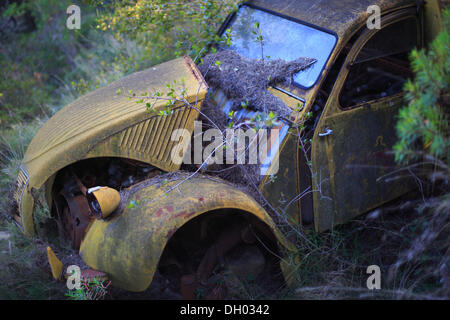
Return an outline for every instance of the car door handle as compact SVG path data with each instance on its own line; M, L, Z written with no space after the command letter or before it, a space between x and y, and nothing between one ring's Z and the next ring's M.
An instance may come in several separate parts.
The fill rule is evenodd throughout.
M331 135L333 132L333 130L327 127L325 128L325 132L324 132L317 134L321 137Z

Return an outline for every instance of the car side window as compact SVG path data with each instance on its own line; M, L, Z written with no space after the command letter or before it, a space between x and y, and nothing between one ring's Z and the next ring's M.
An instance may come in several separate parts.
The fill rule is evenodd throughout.
M409 62L409 54L412 49L418 46L419 40L418 23L416 18L411 17L386 26L373 35L364 46L350 67L349 73L340 94L340 104L342 108L347 109L357 107L365 103L382 98L391 96L402 91L405 81L413 75Z

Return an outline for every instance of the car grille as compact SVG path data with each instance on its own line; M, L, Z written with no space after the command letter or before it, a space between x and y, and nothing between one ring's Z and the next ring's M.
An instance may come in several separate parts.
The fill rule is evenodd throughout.
M20 216L20 207L22 199L23 193L28 183L29 179L27 172L21 167L20 168L18 176L16 183L16 188L13 195L14 199L17 204L18 208L17 212Z

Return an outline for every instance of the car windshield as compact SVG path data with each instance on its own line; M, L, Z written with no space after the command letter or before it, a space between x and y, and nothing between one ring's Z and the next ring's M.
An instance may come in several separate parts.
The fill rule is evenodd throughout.
M261 59L261 43L256 40L257 35L253 31L257 30L254 23L259 23L259 26L263 40L263 45L264 58L276 59L279 58L288 61L294 60L300 57L304 57L313 58L317 60L311 67L304 71L298 73L293 76L293 82L298 85L304 88L310 88L315 84L333 49L336 43L336 36L331 34L303 24L291 21L281 17L247 6L242 6L233 20L229 28L231 32L232 40L231 49L248 58L253 59Z

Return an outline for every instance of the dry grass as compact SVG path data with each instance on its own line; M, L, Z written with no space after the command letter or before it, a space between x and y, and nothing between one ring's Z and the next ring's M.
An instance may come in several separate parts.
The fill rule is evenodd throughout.
M304 239L297 236L297 244L302 255L302 261L298 268L296 275L298 283L297 289L290 293L290 298L309 299L450 299L449 254L450 233L449 224L450 201L446 196L419 202L412 200L408 201L402 200L395 205L383 207L365 216L350 222L331 231L320 234L311 233L306 236L310 243L305 243ZM369 274L366 273L368 265L378 265L381 270L381 290L368 290L366 284Z

